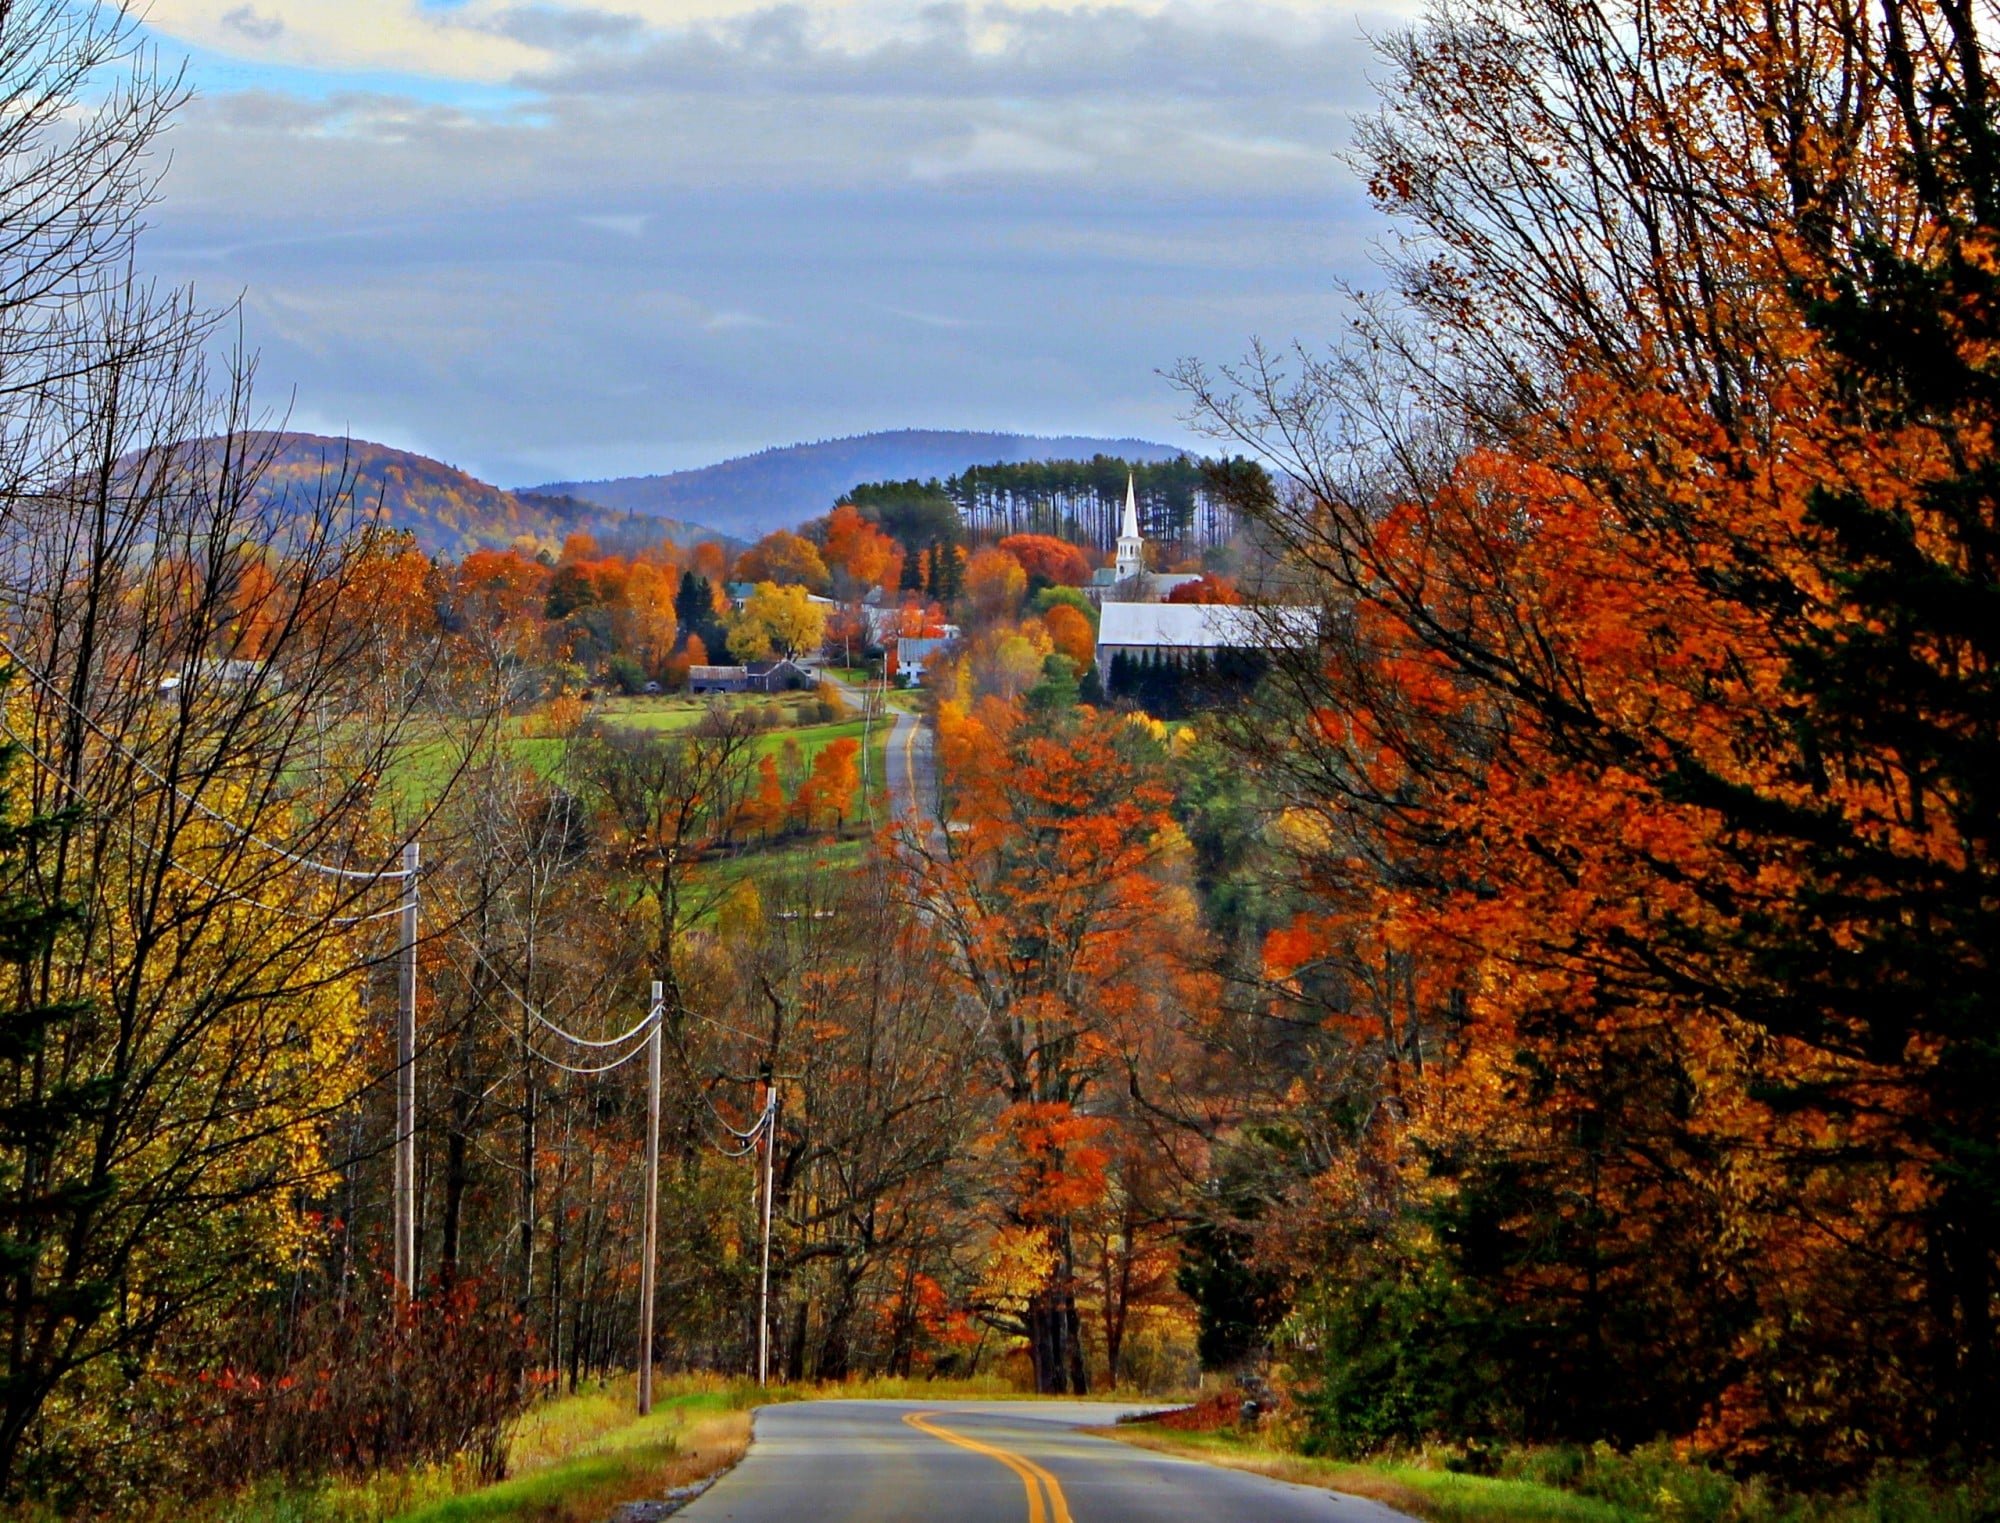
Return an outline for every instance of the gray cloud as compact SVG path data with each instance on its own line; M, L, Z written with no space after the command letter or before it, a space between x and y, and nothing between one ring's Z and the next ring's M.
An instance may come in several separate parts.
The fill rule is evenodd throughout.
M564 54L592 47L633 44L645 31L639 19L631 15L592 9L555 8L547 6L521 6L501 13L491 28L498 34L536 48Z
M996 40L944 5L877 46L837 48L789 10L642 40L613 14L518 12L508 26L576 23L568 63L495 102L450 104L361 90L310 101L263 90L201 100L179 127L151 261L219 296L243 289L267 384L298 390L300 420L427 450L510 483L691 464L742 448L883 426L966 426L1181 437L1177 399L1156 373L1182 355L1234 356L1250 335L1314 337L1339 322L1334 276L1362 274L1374 216L1335 156L1365 92L1362 26L1352 15L1307 29L1281 49L1264 33L1100 10L1006 12Z
M1149 16L1110 7L1058 9L953 4L926 7L914 28L886 35L871 46L852 48L821 40L808 9L795 5L775 7L737 20L692 26L629 51L585 57L521 83L555 93L755 93L884 97L1137 98L1167 103L1217 98L1269 102L1289 98L1352 106L1367 99L1365 30L1394 26L1394 17L1333 9L1318 18L1291 16L1286 33L1228 28L1217 20L1169 13Z
M268 43L281 36L286 28L280 17L262 15L247 3L225 12L220 18L221 26L255 43Z

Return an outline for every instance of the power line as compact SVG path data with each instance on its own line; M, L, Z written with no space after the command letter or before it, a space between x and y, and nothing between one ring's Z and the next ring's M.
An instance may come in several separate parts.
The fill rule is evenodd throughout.
M562 1038L583 1047L601 1049L613 1048L637 1037L650 1038L653 1029L664 1021L665 1003L656 1004L641 1021L616 1037L605 1039L582 1038L544 1015L535 1005L505 980L473 939L460 932L459 937L496 982L533 1019ZM717 1148L724 1158L747 1157L771 1123L771 1104L747 1130L737 1128L722 1115L704 1089L695 1087L716 1124L745 1146L741 1149ZM595 1076L617 1070L648 1049L644 1041L621 1057L601 1065L577 1065L564 1062L527 1043L522 1044L529 1055L559 1071L584 1076Z
M344 927L367 923L401 913L401 906L363 915L328 916L294 907L273 905L220 883L187 866L162 847L144 839L132 825L115 820L113 813L100 805L42 755L0 715L0 731L33 763L89 811L92 819L111 826L127 838L138 851L157 859L165 866L222 897L272 915Z
M623 1056L609 1063L596 1066L578 1066L565 1063L546 1054L528 1044L523 1044L529 1054L551 1067L570 1074L585 1076L596 1076L614 1071L649 1049L650 1041L642 1043ZM654 1019L649 1016L647 1025ZM646 1033L650 1039L650 1030Z
M175 783L109 733L52 680L24 660L4 635L0 635L0 649L14 666L51 695L120 756L194 810L233 831L247 841L299 867L333 877L371 881L397 880L407 876L409 869L358 870L326 864L300 854L267 839L216 810Z
M725 1158L743 1158L756 1152L763 1137L771 1128L776 1113L776 1090L774 1085L758 1119L749 1131L735 1134L744 1142L744 1146L738 1149L718 1148L718 1152Z
M547 1017L530 1001L510 984L486 956L475 940L459 930L458 935L476 959L494 979L498 986L539 1023L566 1040L580 1047L599 1049L614 1048L640 1034L662 1013L663 1006L655 1006L644 1019L620 1035L606 1039L595 1039L579 1036Z

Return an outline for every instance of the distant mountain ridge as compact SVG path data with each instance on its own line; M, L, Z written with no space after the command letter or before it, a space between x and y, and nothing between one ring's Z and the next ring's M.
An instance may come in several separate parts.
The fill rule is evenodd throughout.
M1184 451L1148 440L1069 436L1043 437L1008 433L907 429L771 448L706 467L658 475L550 483L527 491L580 499L613 511L695 521L745 540L825 514L845 491L863 482L943 479L979 465L1115 456L1135 461L1164 461Z
M706 527L652 514L636 513L559 494L508 491L434 459L366 441L288 432L259 438L258 445L270 451L270 464L259 482L258 496L264 503L280 507L289 502L301 508L344 480L358 513L410 532L425 552L455 559L481 547L502 548L527 540L539 549L557 550L569 534L584 530L608 548L636 548L670 538L682 544L722 537Z

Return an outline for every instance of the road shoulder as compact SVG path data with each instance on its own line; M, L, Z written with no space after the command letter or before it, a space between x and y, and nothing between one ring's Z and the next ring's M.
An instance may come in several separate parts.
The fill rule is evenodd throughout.
M1378 1502L1426 1523L1627 1523L1627 1514L1605 1502L1530 1483L1466 1475L1402 1464L1361 1464L1298 1454L1277 1448L1246 1434L1227 1432L1187 1433L1144 1424L1122 1424L1084 1430L1142 1449Z

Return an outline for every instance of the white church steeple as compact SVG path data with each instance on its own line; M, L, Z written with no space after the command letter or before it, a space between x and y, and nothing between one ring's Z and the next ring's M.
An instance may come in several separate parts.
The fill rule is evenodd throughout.
M1140 532L1137 507L1135 478L1128 473L1128 491L1119 538L1117 542L1115 568L1116 577L1121 582L1144 572L1144 542Z

